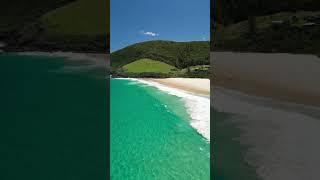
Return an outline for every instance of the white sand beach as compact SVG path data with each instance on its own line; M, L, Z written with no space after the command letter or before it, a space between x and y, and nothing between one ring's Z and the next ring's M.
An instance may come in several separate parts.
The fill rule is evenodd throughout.
M249 148L245 154L245 158L248 163L256 168L257 174L264 180L279 180L285 179L298 180L305 179L314 180L318 179L318 167L320 147L319 139L320 135L320 84L317 79L320 74L320 60L317 56L307 55L275 54L251 53L237 53L219 52L213 54L212 62L214 65L216 78L212 83L214 93L212 106L219 111L233 114L228 120L241 129L240 135L238 139L240 143L245 145Z
M210 79L184 78L174 78L156 79L152 79L144 78L142 79L131 79L137 81L138 81L147 85L154 86L160 90L168 93L175 96L180 97L184 100L186 108L191 120L190 125L197 130L197 132L203 136L207 140L210 142L210 95L209 97L210 91Z
M208 96L210 96L210 81L209 79L193 78L166 78L164 79L149 79L152 81L157 82L164 85L174 88L179 89L197 94Z

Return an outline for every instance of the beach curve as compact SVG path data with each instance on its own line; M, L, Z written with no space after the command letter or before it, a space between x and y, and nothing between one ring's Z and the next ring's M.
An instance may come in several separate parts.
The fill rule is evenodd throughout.
M160 90L172 95L182 98L185 104L188 113L191 119L190 125L201 135L210 143L210 95L209 97L210 91L210 79L184 78L167 78L163 79L135 78L125 78L145 84L151 86L155 87Z

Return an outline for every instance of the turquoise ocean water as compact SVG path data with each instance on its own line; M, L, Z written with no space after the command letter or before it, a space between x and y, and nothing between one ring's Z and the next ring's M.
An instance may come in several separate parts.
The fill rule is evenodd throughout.
M110 128L111 136L110 153L111 179L114 180L142 180L161 179L166 180L170 179L185 180L210 180L210 148L210 144L189 125L190 120L183 103L182 99L168 94L150 86L146 86L137 82L121 79L112 79L110 82L110 118Z
M65 66L75 66L62 58L39 56L24 56L12 54L0 54L0 180L20 180L24 179L41 180L107 180L107 119L108 115L107 92L107 84L102 72L92 71L65 69Z
M212 115L212 119L214 120L213 128L215 139L214 137L213 152L214 156L213 167L211 168L213 177L214 180L259 180L255 168L249 165L245 158L247 151L248 147L240 143L238 139L241 133L239 126L233 123L231 119L235 114L231 114L217 111L212 108L211 111Z

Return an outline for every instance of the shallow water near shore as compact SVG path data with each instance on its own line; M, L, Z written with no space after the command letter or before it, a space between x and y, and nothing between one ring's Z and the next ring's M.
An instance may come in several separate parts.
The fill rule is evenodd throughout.
M234 146L238 142L246 146L243 156L249 164L255 168L257 175L263 179L317 179L318 167L314 166L320 159L317 155L320 149L318 141L320 125L319 116L319 108L295 104L288 102L282 102L260 97L252 96L231 90L220 88L216 88L215 107L220 111L228 112L234 114L224 122L229 122L230 129L238 129L239 133L235 133L237 142L233 142ZM220 134L224 132L220 130Z
M240 129L234 123L230 122L234 114L228 113L218 112L212 108L211 110L213 115L214 123L214 134L213 151L214 160L212 170L213 180L234 180L238 179L249 180L257 180L256 169L248 164L245 158L245 153L246 155L248 149L237 140L236 140L240 135Z
M1 172L0 179L9 179L13 180L30 179L36 180L51 179L77 179L81 180L96 179L105 179L107 171L107 148L106 143L107 113L108 105L106 100L107 96L106 92L108 83L100 73L79 70L75 71L65 69L66 65L72 68L73 64L63 58L40 56L24 56L13 54L0 54L0 63L0 131L1 141L0 145L1 153L0 157L1 161L0 166Z
M111 179L115 180L122 179L197 179L205 180L210 178L210 145L190 124L190 118L186 110L183 100L176 96L171 95L156 88L133 81L121 79L112 79L110 83L111 93L111 152L110 156L111 160Z

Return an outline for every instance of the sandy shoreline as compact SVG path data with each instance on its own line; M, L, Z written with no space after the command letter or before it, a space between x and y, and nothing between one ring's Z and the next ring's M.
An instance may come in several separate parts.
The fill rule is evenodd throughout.
M320 144L318 138L320 135L320 108L282 102L276 102L270 99L252 96L236 91L218 87L214 89L215 95L213 99L213 105L216 110L233 114L228 120L241 129L240 135L238 139L240 143L247 146L248 150L245 154L245 159L251 166L256 168L256 172L263 180L286 179L296 180L305 179L313 180L317 179L318 168L317 164L320 160L318 153L320 150Z
M143 78L137 79L133 78L123 78L128 79L142 83L151 86L158 88L160 90L172 95L179 97L184 101L187 112L189 115L191 120L190 123L191 126L208 141L210 142L210 99L208 94L202 92L205 91L210 91L210 81L207 79L182 78L151 79ZM175 86L176 83L179 86ZM199 94L199 89L201 90Z
M110 59L108 54L96 53L84 53L64 52L39 52L34 51L36 52L17 52L17 54L22 55L39 56L58 57L62 57L68 59L66 60L75 61L87 61L91 63L89 67L92 68L108 68L110 64Z
M162 79L144 79L147 80L159 83L164 85L167 86L185 91L200 95L210 97L210 81L209 79L191 78L166 78Z
M313 55L278 54L250 53L217 52L216 52L211 53L211 62L214 66L214 72L216 76L212 81L212 85L216 85L227 88L241 91L246 93L264 97L269 97L280 100L285 101L299 103L309 105L320 106L320 84L318 81L317 77L320 77L320 58Z
M320 160L318 153L320 150L320 144L318 140L320 136L320 84L317 79L320 74L320 60L317 56L307 55L275 54L214 52L212 62L214 64L216 77L211 83L214 93L212 105L216 110L232 114L228 120L241 129L238 140L242 144L246 145L248 150L244 155L246 160L251 166L256 168L256 172L262 180L288 179L295 180L305 179L316 180L318 176L318 170L317 165Z

